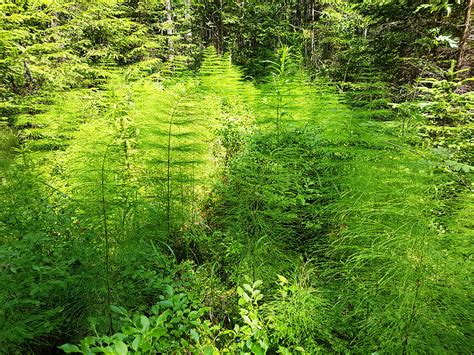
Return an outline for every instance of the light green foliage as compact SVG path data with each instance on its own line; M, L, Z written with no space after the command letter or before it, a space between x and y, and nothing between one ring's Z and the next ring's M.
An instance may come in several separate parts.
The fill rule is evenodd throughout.
M120 3L99 1L94 3L81 2L73 3L65 1L53 2L32 2L23 4L7 1L1 4L0 15L2 19L0 30L0 45L2 54L0 67L2 74L0 94L2 98L1 116L5 116L13 123L12 115L21 114L28 115L38 113L41 107L33 104L32 99L24 99L25 95L45 96L43 103L51 96L56 99L54 92L80 87L90 87L102 83L107 72L100 67L92 65L98 63L112 63L120 65L135 63L144 60L151 60L159 54L160 41L158 37L151 38L146 27L130 19L124 18Z
M211 46L204 51L201 65L199 71L199 76L202 89L209 94L214 93L221 102L224 110L238 109L243 110L245 106L249 109L254 102L256 94L255 88L251 83L244 81L243 74L241 69L232 64L232 58L228 53L222 56L217 54L215 48ZM239 104L244 106L239 108Z
M371 133L362 135L361 129L365 116L361 115L352 124L351 155L345 165L339 187L340 195L330 206L328 213L333 221L333 231L329 233L327 277L328 283L333 283L337 294L346 301L338 311L349 315L342 318L341 326L351 328L354 324L359 329L358 338L363 347L378 351L398 352L425 351L433 347L455 352L467 345L458 328L462 324L457 317L465 318L468 308L456 290L448 286L451 282L460 285L461 290L467 286L463 275L455 276L447 265L440 267L447 248L442 234L436 226L440 222L437 216L443 209L440 193L436 187L444 183L435 174L436 161L424 160L415 152L392 141L395 145L390 145L390 135L381 124L371 124ZM460 235L458 240L462 245L467 235ZM443 301L447 299L453 302L451 308ZM454 258L461 258L454 253L449 254Z
M365 108L353 112L339 105L336 93L319 92L326 105L333 99L334 106L321 110L314 108L311 127L320 128L303 132L287 130L280 138L274 134L256 135L253 144L236 158L231 168L221 203L226 212L212 221L223 231L214 236L223 241L224 251L229 265L237 265L238 274L246 273L260 277L271 272L286 272L287 265L294 264L295 257L288 253L301 245L314 252L313 257L321 259L324 276L320 280L328 291L328 299L344 300L335 306L338 314L343 314L334 325L335 332L350 335L364 350L396 352L435 348L458 352L468 344L461 334L466 331L464 320L468 313L468 306L459 295L467 288L465 274L453 275L454 265L463 260L453 243L449 248L450 263L443 263L446 253L438 215L444 208L441 192L435 186L443 186L446 176L436 176L437 158L421 158L429 151L417 151L399 141L391 121L372 121L373 112ZM327 331L329 326L315 331L335 348L341 346ZM469 234L461 234L456 242L463 246ZM443 294L453 303L451 309L444 301ZM308 305L318 300L312 295L307 298ZM458 289L447 287L450 283L461 285ZM369 96L365 107L376 101ZM285 340L291 339L292 333L287 332ZM293 325L292 330L296 331L299 325ZM297 194L298 186L304 187ZM439 332L440 323L445 324Z
M278 289L272 301L265 304L264 313L269 320L269 328L271 343L279 345L279 353L283 354L303 352L312 353L324 352L326 343L331 341L331 336L330 332L331 326L328 321L329 305L328 300L325 299L322 291L316 289L311 284L316 283L313 279L316 275L311 275L304 269L309 265L305 265L295 280L290 281L282 275L278 275Z
M139 134L136 150L137 154L133 164L137 172L141 187L138 195L151 202L152 212L158 213L158 218L167 220L165 230L167 234L199 221L199 202L206 195L217 166L213 151L209 147L215 144L215 133L219 128L220 108L214 97L198 91L198 81L191 79L185 79L183 81L164 86L150 82L137 83L134 87L137 98L133 115L133 119ZM156 196L151 201L148 196Z
M283 102L284 98L288 97L290 88L289 84L294 70L295 70L295 65L290 58L290 48L285 46L279 50L278 62L274 62L270 61L270 69L275 97L276 123L277 130L280 131L282 123L281 122L285 113L284 110L288 102Z
M238 122L249 119L243 104L239 103L239 90L225 98L211 91L196 78L184 76L177 80L163 79L157 83L151 77L129 82L126 71L108 69L108 80L98 89L72 91L63 96L54 96L41 114L18 115L16 128L20 130L23 156L18 156L17 173L3 177L2 191L13 191L20 185L25 194L19 205L26 207L14 212L14 206L22 194L11 195L2 214L2 230L15 248L30 248L37 244L22 244L15 240L29 231L28 225L37 218L44 218L44 223L52 223L53 227L47 229L44 241L50 241L50 234L56 235L59 244L51 248L51 253L61 253L69 237L74 247L56 263L58 269L46 268L44 279L54 277L56 271L65 272L65 280L61 287L72 287L66 301L57 297L66 315L77 313L77 333L83 332L89 315L97 315L97 330L102 333L109 328L109 305L114 302L131 306L139 299L143 300L136 307L143 308L163 285L155 265L165 264L163 254L170 252L179 256L184 248L180 234L202 223L202 205L221 162L216 152L229 150L229 156L237 149L243 134L222 146L216 135L227 125L228 117L240 117ZM48 333L60 334L61 308L54 312L49 307L40 320L49 326L33 331L28 324L32 310L26 308L16 313L20 318L6 318L7 328L13 329L15 321L23 335L14 332L7 338L8 346L32 341ZM25 283L5 290L2 295L7 306L16 293L21 302L25 301L22 294ZM15 142L6 140L1 152L5 155L5 164L15 162L14 151ZM25 206L36 206L40 185L46 193L40 212L48 217L39 217L37 211L32 212ZM88 285L88 297L82 297L83 288L75 283L76 271L79 279ZM16 182L22 169L31 169L27 185L22 178ZM26 260L19 257L9 261L17 271ZM41 269L48 261L40 257L34 263ZM45 285L40 287L41 292L49 289L53 295L60 292ZM82 248L81 257L76 259L72 255ZM56 222L55 217L64 213L67 217ZM23 268L20 274L28 276L29 270ZM241 80L236 73L235 86ZM31 302L43 302L39 296ZM5 251L13 246L4 244ZM5 274L5 281L13 275ZM155 252L146 253L151 247ZM72 271L67 268L74 264Z
M220 104L221 114L217 131L217 135L220 147L217 146L214 153L218 159L223 161L223 166L227 167L229 160L241 150L245 143L246 136L251 132L254 127L255 120L252 109L256 99L257 93L255 88L252 84L243 81L243 76L240 70L232 65L230 55L219 56L214 47L209 47L204 51L203 60L199 71L200 85L200 89L213 97Z
M296 250L304 251L308 243L326 228L324 222L319 219L323 206L329 201L325 195L326 189L334 189L332 184L324 185L323 179L333 175L332 167L325 166L326 161L332 158L331 152L321 151L320 146L322 142L317 127L320 123L313 118L324 120L324 125L327 129L325 134L336 144L346 136L341 131L345 127L331 120L337 115L348 114L340 106L337 95L321 81L318 86L309 84L298 90L306 92L305 96L293 95L298 99L292 102L291 109L295 114L294 118L284 117L282 124L284 128L281 132L275 131L275 122L264 120L258 122L257 131L248 142L244 150L236 156L229 166L224 184L218 186L212 201L214 206L210 212L210 224L217 227L213 238L216 242L218 260L236 269L235 276L248 274L260 279L271 273L288 273L297 258ZM257 113L276 114L272 106L263 106L259 104L255 109ZM262 96L267 92L273 93L272 87L265 84L262 88Z
M415 1L205 1L7 1L0 3L0 352L10 353L52 353L59 347L65 352L122 354L133 353L257 354L342 353L471 353L472 243L472 95L467 70L456 72L452 60L462 6L456 1L431 1L429 7ZM238 69L233 62L248 64Z
M275 61L266 61L269 65L269 76L266 83L261 86L260 99L257 103L256 109L259 114L258 122L261 127L269 128L266 125L271 125L275 126L278 132L288 129L293 129L301 126L305 123L311 121L311 111L316 105L309 98L314 92L315 88L310 81L306 74L302 70L299 59L292 53L293 49L283 46L278 51Z
M0 175L0 182L4 180L3 172L6 172L11 163L14 159L15 154L15 150L19 148L18 140L14 133L10 129L4 128L0 125L0 171L2 171L2 175Z

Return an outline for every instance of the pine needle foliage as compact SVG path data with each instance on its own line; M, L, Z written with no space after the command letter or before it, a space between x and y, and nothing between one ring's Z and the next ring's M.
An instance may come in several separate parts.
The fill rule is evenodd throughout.
M284 354L283 347L291 352L304 350L310 353L326 352L330 343L335 350L337 347L330 332L331 327L329 313L329 303L323 292L315 287L317 280L317 275L313 274L314 268L308 263L304 263L291 281L282 275L278 275L278 284L279 288L274 298L263 306L263 312L270 322L270 343L279 345L279 352Z
M247 104L251 104L255 94L253 86L249 83L244 81L244 76L241 70L232 64L232 58L230 54L219 55L214 47L212 46L206 48L203 54L202 62L199 71L199 76L202 88L209 93L214 93L219 96L223 100L241 100Z
M94 271L98 273L98 281L103 282L104 294L99 296L103 301L109 331L112 323L110 308L112 301L112 258L120 242L126 238L129 221L128 211L133 200L129 198L134 187L128 183L128 144L124 129L124 118L112 111L98 119L84 123L75 135L73 144L66 150L65 167L65 177L68 189L77 202L77 215L78 221L88 233L96 253L101 256L100 261Z
M33 114L22 114L15 117L14 126L19 132L20 139L27 142L28 148L32 151L40 151L45 152L65 149L73 137L74 132L81 123L89 119L93 115L99 114L101 103L100 92L89 90L75 90L61 95L57 94L51 99L50 104L46 106L45 112ZM83 103L82 107L77 104L79 102Z

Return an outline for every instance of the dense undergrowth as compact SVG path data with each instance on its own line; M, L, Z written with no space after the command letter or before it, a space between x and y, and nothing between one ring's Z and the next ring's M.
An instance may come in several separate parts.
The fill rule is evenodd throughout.
M42 113L16 116L17 136L5 129L2 150L2 286L1 347L7 352L46 352L66 342L79 344L60 346L67 352L141 353L146 352L247 353L346 352L428 353L434 351L460 354L470 349L470 244L472 196L459 182L468 183L468 176L450 168L430 147L413 146L400 132L397 122L362 103L367 85L345 96L324 79L310 79L283 50L271 66L269 79L257 88L243 81L238 69L209 49L198 74L183 70L171 77L155 78L109 68L107 80L97 88L74 90L54 99Z
M2 2L0 82L0 352L8 354L93 353L118 354L141 353L281 353L472 353L472 233L473 227L472 138L474 99L463 70L456 70L453 62L448 70L421 75L395 95L387 77L404 68L395 66L386 74L375 65L366 32L364 11L377 4L363 2L360 13L343 1L320 2L321 19L312 3L312 24L303 31L303 49L293 28L284 37L296 47L280 46L277 52L256 46L275 42L274 33L267 29L252 40L244 36L264 25L251 22L283 10L264 5L237 10L248 23L229 17L220 23L214 15L207 19L205 9L185 1L175 5L175 19L166 4L64 2ZM217 50L198 41L196 19L203 18L223 33L210 33L208 41L217 43ZM224 54L222 36L243 51ZM241 34L224 33L225 25L247 30ZM289 17L270 30L277 32L291 23ZM242 69L234 65L235 58L249 66ZM244 57L258 52L262 58Z

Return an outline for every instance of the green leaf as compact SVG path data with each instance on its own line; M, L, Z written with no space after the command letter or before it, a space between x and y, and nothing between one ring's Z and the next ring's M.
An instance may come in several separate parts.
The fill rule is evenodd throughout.
M165 290L166 294L171 297L174 295L174 290L172 286L170 285L166 285Z
M247 323L247 324L252 326L252 322L250 318L246 315L242 316L242 317L245 323Z
M133 341L132 344L132 349L136 351L138 351L142 339L141 335L137 335Z
M255 289L262 285L263 283L263 281L261 280L256 280L253 284L253 289Z
M287 278L285 278L285 277L281 275L277 275L278 277L278 278L282 284L287 284L288 282Z
M210 345L206 345L208 346L204 347L203 352L204 355L210 355L219 354L219 351L217 349Z
M78 346L71 344L65 344L58 347L66 353L81 352L81 351Z
M167 333L167 330L163 328L156 328L152 330L150 335L153 337L160 339L158 338L160 338Z
M128 313L126 309L125 308L113 305L110 306L110 307L113 312L116 313L126 316L128 316Z
M159 304L166 307L171 308L173 307L173 304L171 300L162 300L164 301L160 301Z
M256 355L263 355L265 354L265 350L262 348L260 344L256 343L253 343L251 348L252 352Z
M191 340L192 338L195 342L199 342L200 337L198 333L193 329L190 330L190 334Z
M92 349L92 352L97 353L101 352L107 354L115 354L113 348L109 346L105 347L103 346L99 346L97 347Z
M242 296L248 304L249 303L251 302L251 298L248 294L244 292L244 294Z
M243 284L243 288L249 292L252 293L253 291L252 287L248 284Z
M116 340L118 341L115 341L114 346L113 348L117 355L127 355L128 353L128 348L126 344L120 340Z
M259 342L259 343L262 348L262 349L266 350L268 349L268 345L266 341L264 339L260 339Z
M142 326L142 330L141 330L143 333L147 331L149 329L150 323L149 319L146 316L142 315L141 314L140 321Z
M278 353L282 355L291 355L291 351L287 348L282 346L280 346L278 350Z

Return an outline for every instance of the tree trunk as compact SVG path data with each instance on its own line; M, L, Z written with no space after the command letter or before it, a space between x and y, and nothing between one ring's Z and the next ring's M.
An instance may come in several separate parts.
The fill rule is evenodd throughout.
M219 7L220 5L219 11L217 29L217 50L219 54L223 54L224 52L224 25L223 20L224 20L223 16L224 8L223 0L219 0Z
M468 45L470 32L470 26L471 14L474 2L474 0L466 0L467 5L466 3L465 18L462 33L460 37L459 48L457 62L457 68L460 69L462 68L464 60L466 50Z
M168 25L167 30L168 40L169 54L169 58L170 62L174 58L173 54L174 50L174 46L172 37L174 33L174 27L173 22L172 9L171 0L166 0L165 2L165 6Z
M189 26L189 28L186 34L185 35L185 39L190 42L192 41L192 35L193 37L192 31L190 18L191 8L191 0L185 0L185 8L184 17L186 21L186 26Z
M33 83L34 81L32 73L28 64L26 61L23 61L24 67L24 74L25 83L26 81L29 85Z

